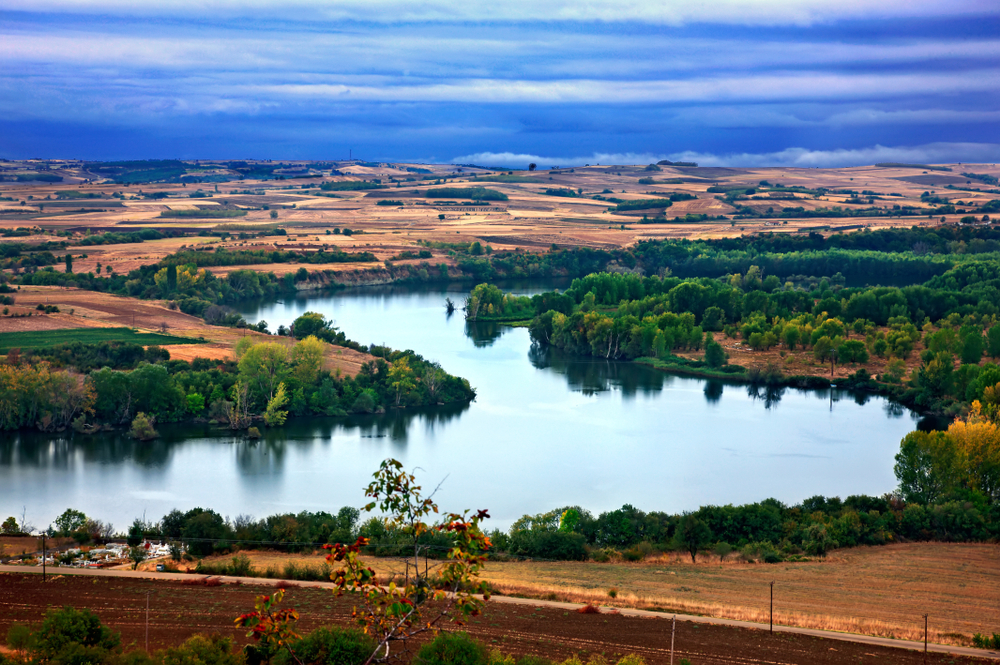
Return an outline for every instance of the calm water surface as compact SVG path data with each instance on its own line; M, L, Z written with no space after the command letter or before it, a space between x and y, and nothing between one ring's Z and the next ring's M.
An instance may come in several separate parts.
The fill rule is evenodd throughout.
M293 421L283 430L266 430L262 441L248 442L214 426L160 426L161 440L143 444L116 433L95 437L4 434L0 447L0 518L26 510L29 521L44 527L69 506L123 528L137 516L157 519L173 508L210 507L225 515L249 514L260 517L280 511L331 510L363 503L362 489L381 460L391 456L420 469L425 488L442 484L436 499L444 509L489 508L493 525L505 528L519 516L577 503L597 513L629 503L646 510L682 511L706 504L754 502L771 496L792 503L813 495L879 494L894 489L893 458L901 438L918 425L913 413L884 400L837 391L765 390L678 377L628 363L571 360L532 347L526 328L467 325L460 313L445 315L445 296L461 302L467 286L360 289L248 306L243 313L250 321L266 320L272 330L309 310L324 313L353 339L414 350L471 382L479 393L472 405L344 419L324 418ZM548 290L553 283L506 285L522 294Z

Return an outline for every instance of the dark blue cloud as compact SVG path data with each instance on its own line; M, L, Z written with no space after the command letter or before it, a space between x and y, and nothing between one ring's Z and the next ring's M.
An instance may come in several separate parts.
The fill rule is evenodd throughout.
M767 28L726 19L675 22L655 16L647 21L556 21L328 20L308 12L277 15L261 4L260 17L222 1L220 13L185 11L180 0L145 15L96 2L71 15L55 0L39 5L46 13L0 13L0 156L105 158L208 157L336 158L350 149L372 159L441 161L478 155L527 155L568 162L694 154L714 163L807 160L814 166L904 154L939 161L999 161L992 138L1000 135L1000 43L996 14L974 16L966 3L950 14L942 2L903 12L901 3L887 3L899 16L887 21L819 0L802 4L830 20L780 22L771 6Z

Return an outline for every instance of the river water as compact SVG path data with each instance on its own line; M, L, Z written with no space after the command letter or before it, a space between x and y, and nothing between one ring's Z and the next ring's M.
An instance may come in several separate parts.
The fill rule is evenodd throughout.
M894 489L893 460L901 438L918 426L916 415L883 399L836 391L767 390L674 376L635 364L569 359L532 347L526 328L466 324L460 312L446 316L445 297L461 302L469 285L369 287L247 305L242 312L250 321L266 320L273 331L306 311L320 311L355 340L412 349L472 383L479 396L468 406L390 412L380 416L298 419L252 443L214 426L160 426L161 439L144 444L117 433L87 436L0 433L0 519L25 512L30 523L43 528L69 506L123 529L136 517L156 520L173 508L209 507L227 516L325 510L364 504L363 488L382 459L393 456L417 471L427 490L440 486L435 498L444 510L488 508L493 518L488 526L505 528L522 515L576 503L596 513L629 504L645 510L683 511L707 504L744 503L772 497L793 503L813 495L880 494ZM551 283L503 285L523 295L551 289Z

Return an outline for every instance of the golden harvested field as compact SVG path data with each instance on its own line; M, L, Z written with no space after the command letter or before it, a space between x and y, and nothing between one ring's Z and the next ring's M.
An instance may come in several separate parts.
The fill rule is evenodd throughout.
M85 174L69 169L64 184L0 183L0 194L14 200L0 202L0 229L34 225L49 231L125 231L148 228L190 233L217 227L266 228L279 224L291 234L310 233L312 242L374 252L381 261L421 240L465 243L477 239L501 249L546 250L552 243L566 247L624 247L642 239L718 237L767 232L794 233L820 228L906 226L939 222L938 218L792 218L777 220L716 220L679 224L671 219L690 214L731 215L735 209L718 194L706 191L714 185L756 187L760 182L831 190L824 194L794 193L794 200L757 193L739 203L759 210L792 206L808 210L838 205L845 209L900 205L928 206L920 201L920 194L929 190L971 207L995 198L982 183L959 176L963 170L999 175L1000 169L987 165L952 165L951 173L908 168L859 167L830 169L661 167L660 171L647 171L645 165L583 167L550 171L515 171L514 182L493 182L485 170L442 165L430 166L435 180L408 180L405 165L370 167L339 165L346 176L277 181L235 181L203 186L206 198L188 198L197 185L166 184L127 185L81 181ZM174 246L218 240L191 238L127 245L80 248L90 256L76 269L88 271L98 260L119 272L160 258ZM695 200L675 202L667 211L668 223L641 224L642 211L607 212L612 203L592 198L596 196L629 200L667 197L675 192L695 195ZM426 191L441 186L482 186L505 193L510 199L487 206L457 199L428 199ZM159 218L166 209L244 208L246 216L234 218ZM391 186L379 190L320 192L319 182L378 177ZM66 189L105 197L65 201L45 200ZM833 190L874 191L875 199L854 200ZM142 189L168 193L169 198L152 200L139 198ZM577 197L552 196L546 190L583 190ZM326 233L336 227L364 232L351 237ZM402 205L377 206L380 200L399 201ZM445 252L436 251L432 261L439 261ZM110 198L110 193L122 193L124 200ZM966 189L944 190L946 183ZM253 244L230 241L225 246ZM955 222L961 214L945 216ZM652 177L652 184L638 182Z
M768 621L769 583L774 580L775 623L907 639L922 639L923 613L929 613L931 640L939 643L968 644L973 633L1000 633L1000 547L986 544L915 543L834 551L825 559L796 563L758 564L738 563L733 556L723 563L714 555L704 555L693 565L688 555L666 555L637 563L549 562L488 562L483 575L499 593L611 606L644 608L761 622ZM273 566L281 569L288 562L319 567L325 562L322 554L289 555L285 553L246 551L256 568L262 571ZM383 574L405 571L402 561L370 557L366 562ZM617 598L609 597L610 589L617 589Z

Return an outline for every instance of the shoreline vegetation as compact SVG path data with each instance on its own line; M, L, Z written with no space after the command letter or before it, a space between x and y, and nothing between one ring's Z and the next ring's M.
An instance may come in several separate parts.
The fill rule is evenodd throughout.
M62 431L69 427L83 435L95 434L116 427L130 427L131 436L141 441L156 438L155 423L194 421L221 423L254 439L261 436L259 427L281 427L289 417L384 413L387 409L467 403L475 399L475 391L466 380L452 375L412 351L399 351L375 344L365 347L349 340L321 315L307 311L278 337L248 336L240 338L232 352L236 360L220 361L200 357L189 361L171 359L167 349L125 341L73 342L25 350L10 349L0 369L0 430L36 427L43 431ZM361 349L371 357L353 378L324 368L330 345Z
M473 289L465 305L467 319L521 324L528 320L533 342L552 345L576 355L635 360L659 369L707 378L804 387L845 387L883 394L923 414L958 415L1000 381L993 364L982 365L982 355L1000 356L1000 229L961 226L863 231L851 234L725 238L716 240L644 241L624 250L552 249L548 252L494 251L489 245L417 241L423 248L447 251L454 265L386 262L380 282L425 282L463 279L488 280ZM0 286L12 303L17 295L12 285L62 285L142 299L159 299L210 324L241 327L268 334L266 322L250 325L228 306L235 302L296 292L313 285L334 286L350 283L350 277L300 268L281 277L251 268L262 263L371 262L369 252L217 250L183 250L123 275L85 273L55 272L52 260L38 260ZM505 294L488 282L502 277L576 277L566 293L553 292L525 299ZM352 342L340 331L327 331L325 341L369 354L372 349ZM242 267L217 278L206 267ZM896 286L849 286L859 280L892 283ZM19 248L11 248L5 263L21 259ZM430 251L402 253L400 259L424 257Z
M964 245L938 244L937 251L918 256L905 248L912 241L934 240L955 229L862 232L831 243L821 238L815 242L839 246L802 253L796 247L810 242L785 237L707 241L650 241L636 245L634 265L611 264L603 271L574 279L569 289L525 297L505 293L487 282L474 287L465 304L467 320L522 324L528 320L533 342L577 356L636 361L664 370L714 379L727 379L774 386L827 387L832 385L883 394L918 412L952 417L966 412L975 400L993 400L992 391L1000 382L1000 368L983 358L1000 359L1000 277L998 255L967 253ZM848 286L866 271L877 281L880 274L895 286ZM847 239L861 250L842 248ZM769 272L783 265L783 274ZM780 248L795 251L765 252Z
M897 229L830 235L740 237L714 240L644 241L624 250L552 249L547 252L493 251L490 245L417 241L425 250L400 255L400 259L423 258L432 249L447 251L454 265L386 261L380 283L485 280L471 291L464 308L467 319L528 325L534 343L554 346L573 355L635 360L661 370L713 379L809 388L842 387L885 395L917 412L955 417L979 400L991 414L1000 400L1000 369L982 356L1000 357L1000 229L980 226ZM11 404L0 427L60 430L87 416L77 427L86 433L108 423L127 424L140 413L162 422L206 416L246 425L265 414L272 399L276 410L302 416L315 411L309 387L287 384L281 396L276 391L281 379L236 400L231 392L241 370L229 363L172 361L161 349L154 354L167 373L164 384L189 381L165 402L136 400L128 388L94 387L79 375L33 364L44 356L37 350L6 364L3 399ZM246 300L350 283L352 272L333 274L300 268L281 277L252 268L263 263L367 262L374 255L339 251L183 250L123 275L84 273L54 271L55 256L45 251L24 266L22 248L12 247L1 262L24 273L3 277L4 302L15 303L18 285L68 286L145 300L157 299L209 323L269 333L266 322L250 325L228 305ZM342 332L319 323L317 340L374 356L363 380L382 386L359 402L364 387L337 402L336 413L409 405L405 394L424 391L427 362L410 351L400 377L388 375L400 352L356 344ZM125 353L133 359L119 367L108 348L84 346L47 361L71 368L77 361L97 372L105 356L118 380L139 368L135 350ZM576 277L565 294L555 291L526 298L506 294L489 282L497 278ZM354 379L329 376L328 397ZM124 409L106 405L103 391L119 392ZM239 267L218 278L205 268L214 266ZM246 417L230 419L227 404L238 404ZM452 399L473 399L471 386L463 386ZM896 286L849 286L861 280L890 283ZM226 378L187 380L215 370ZM43 400L26 399L25 380ZM436 404L439 399L425 395L419 403Z

